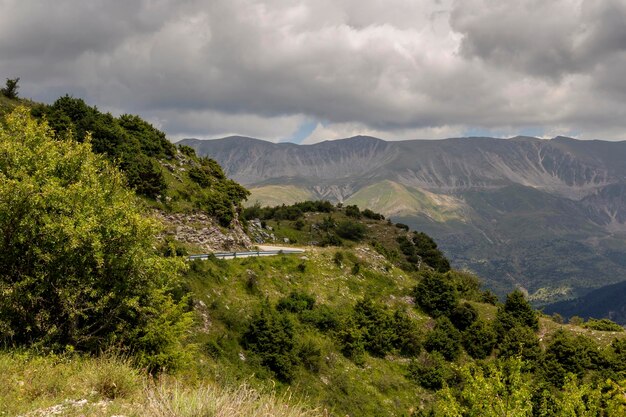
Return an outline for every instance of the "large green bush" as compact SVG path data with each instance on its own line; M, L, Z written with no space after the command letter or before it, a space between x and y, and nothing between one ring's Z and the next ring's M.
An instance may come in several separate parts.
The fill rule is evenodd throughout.
M449 316L457 304L457 295L454 286L446 276L440 273L432 271L427 271L422 274L422 278L414 290L414 296L416 304L426 312L434 317L445 316Z
M265 304L262 309L254 315L248 327L244 333L242 341L245 348L250 350L259 356L262 365L273 371L278 378L284 381L290 381L294 375L295 367L298 363L297 352L295 348L295 332L293 323L287 314L277 312Z
M88 135L82 144L72 140L57 140L49 127L32 119L25 108L17 108L0 127L0 343L10 346L36 346L55 349L70 348L83 351L95 352L114 346L138 355L144 365L153 368L174 366L182 353L180 339L190 324L189 313L185 313L186 302L174 296L177 276L183 265L178 259L158 257L154 250L157 223L145 214L134 194L126 188L123 176L102 157L92 153Z

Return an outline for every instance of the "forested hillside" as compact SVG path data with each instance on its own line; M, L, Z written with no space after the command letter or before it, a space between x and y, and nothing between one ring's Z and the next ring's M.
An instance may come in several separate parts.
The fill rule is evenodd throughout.
M123 115L116 117L88 105L81 99L63 96L50 105L25 101L3 99L0 111L7 112L18 104L26 105L36 119L45 120L58 138L68 138L81 143L88 139L94 152L103 155L124 173L128 186L147 201L150 206L169 212L184 212L203 211L218 219L221 225L227 227L236 217L242 201L249 195L248 191L225 176L220 166L210 158L196 156L194 150L188 147L173 145L163 133L136 115Z
M504 139L477 137L430 140L385 141L372 137L357 136L307 145L269 142L250 138L232 137L215 140L186 139L180 142L196 149L199 154L216 159L230 176L252 190L249 202L275 205L288 204L308 199L322 199L374 210L432 236L457 268L468 268L481 276L489 287L501 296L517 288L523 288L536 306L584 295L599 287L626 280L626 199L626 142L588 141L557 137L550 140L528 137Z
M626 331L609 320L564 324L559 316L547 317L533 310L520 291L511 292L503 303L483 288L477 275L453 269L431 236L353 205L339 206L323 201L306 201L292 206L250 207L239 214L253 240L305 246L305 254L229 260L186 261L182 253L198 249L186 243L157 240L159 224L150 213L150 206L168 210L201 210L225 220L224 212L207 203L218 200L234 217L246 190L224 177L216 163L198 158L186 148L170 148L156 130L136 117L115 118L68 96L51 106L17 107L0 121L0 361L0 373L10 376L0 388L0 410L7 415L78 415L195 416L199 415L464 416L622 416L626 408ZM132 185L134 163L150 172L163 174L165 187L161 194L147 195L152 186ZM167 168L180 160L183 170ZM147 175L148 185L159 176Z

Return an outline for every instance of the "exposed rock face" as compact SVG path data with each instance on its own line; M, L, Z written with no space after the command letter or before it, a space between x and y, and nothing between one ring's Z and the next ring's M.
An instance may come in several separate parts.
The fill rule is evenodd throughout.
M248 138L235 137L206 141L187 139L180 142L197 149L198 154L212 157L222 165L228 176L249 187L265 184L294 184L306 187L318 196L342 201L366 185L383 180L388 180L437 193L447 193L495 189L517 184L538 189L572 199L579 200L605 186L626 181L626 142L581 141L560 137L549 140L526 137L507 139L481 138L457 138L433 141L418 140L391 142L369 137L358 137L303 146L285 143L276 144Z
M250 239L246 234L238 220L234 220L231 228L227 229L220 227L217 221L202 213L189 214L175 213L164 213L156 210L155 214L164 224L166 228L164 235L172 237L181 242L197 245L206 252L227 251L241 250L251 248L252 244Z

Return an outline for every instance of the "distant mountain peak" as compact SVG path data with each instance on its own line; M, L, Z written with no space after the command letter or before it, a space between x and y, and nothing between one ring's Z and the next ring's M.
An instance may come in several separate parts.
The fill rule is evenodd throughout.
M551 140L559 142L568 142L581 141L578 139L560 135L551 139Z

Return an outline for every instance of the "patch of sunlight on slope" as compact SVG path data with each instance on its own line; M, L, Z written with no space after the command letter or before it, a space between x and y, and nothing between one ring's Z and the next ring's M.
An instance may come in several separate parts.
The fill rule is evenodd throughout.
M453 220L463 220L464 203L460 200L451 196L436 194L427 191L414 188L410 188L398 183L387 180L364 187L346 200L344 204L355 204L362 208L369 208L374 211L389 216L397 216L421 214L426 216L437 222L443 222Z
M305 189L291 185L269 185L248 189L251 193L244 205L247 206L252 206L257 202L262 206L275 206L284 204L289 205L299 202L315 199L312 193Z

